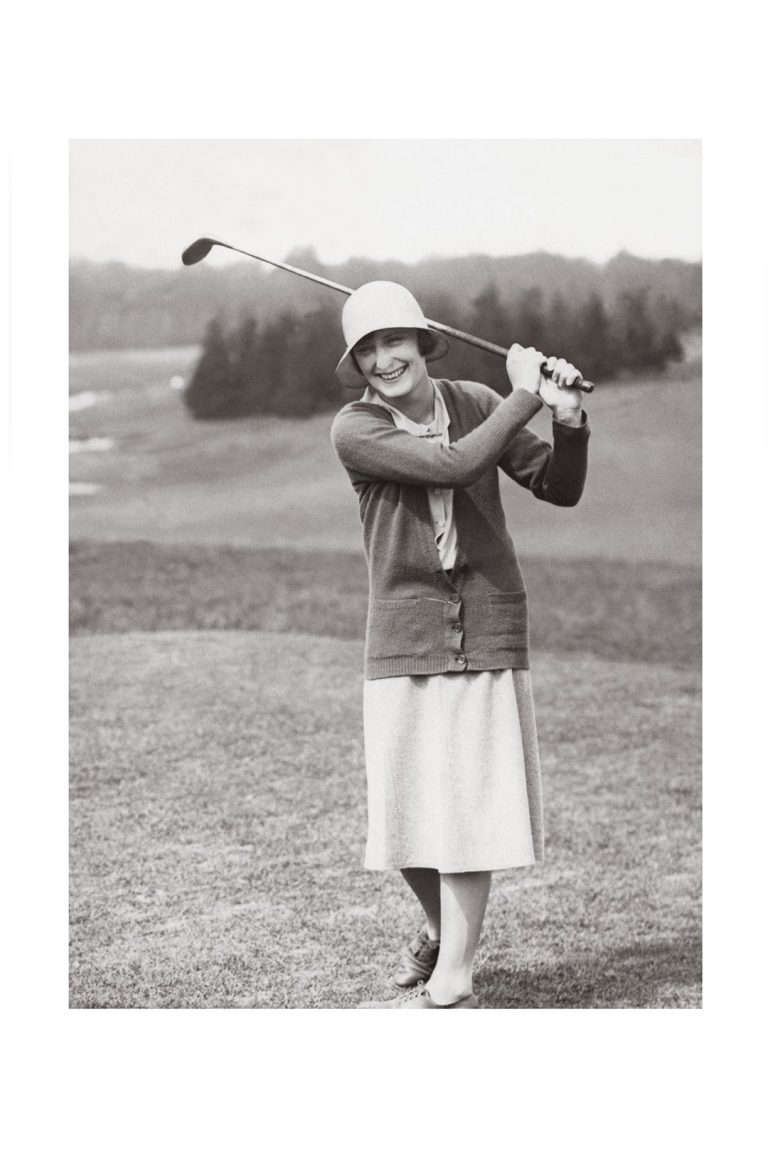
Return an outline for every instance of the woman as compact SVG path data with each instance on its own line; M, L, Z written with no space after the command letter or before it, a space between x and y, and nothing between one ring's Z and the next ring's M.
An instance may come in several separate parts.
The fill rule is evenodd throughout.
M586 476L588 428L576 384L581 374L565 360L548 359L552 379L541 376L542 354L513 344L506 363L513 392L505 399L481 384L429 378L427 363L447 352L446 338L430 330L416 299L399 284L379 280L362 286L346 302L341 320L347 349L336 370L344 387L366 388L362 398L343 407L333 422L331 439L358 495L369 574L369 603L365 651L364 727L369 819L365 867L400 870L422 906L426 924L402 951L394 982L407 991L391 999L362 1006L399 1008L477 1008L471 975L493 871L531 865L543 858L540 770L528 665L528 632L525 588L499 497L498 466L539 499L568 507L578 502ZM544 403L554 412L552 447L524 427Z

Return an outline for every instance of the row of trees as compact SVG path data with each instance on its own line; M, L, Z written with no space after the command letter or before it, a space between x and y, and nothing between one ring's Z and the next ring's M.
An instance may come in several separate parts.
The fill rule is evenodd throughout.
M587 378L598 381L627 372L662 369L668 362L682 357L680 334L684 320L675 301L650 296L646 289L624 293L609 310L598 293L592 294L582 303L572 305L559 293L546 302L538 288L525 291L511 308L503 302L494 284L482 291L464 312L451 297L436 295L421 300L427 316L507 347L514 340L566 358L578 366ZM340 389L333 371L342 349L338 310L328 305L300 317L287 312L261 326L251 316L228 328L218 319L208 325L202 355L183 396L191 414L200 419L230 418L258 414L303 417L337 407L351 397ZM484 381L503 395L510 391L503 361L453 340L449 354L433 366L432 375Z
M284 312L303 314L317 308L325 300L324 290L278 271L265 269L253 260L221 265L207 261L175 271L132 267L113 262L100 264L73 259L69 279L70 347L74 350L105 348L154 348L197 343L210 316L218 315L226 326L237 324L243 314L257 315L262 323L273 322ZM702 306L701 264L669 259L649 260L622 251L603 264L542 251L499 257L480 253L449 257L429 257L412 264L356 257L335 265L324 265L313 248L298 248L284 256L287 263L353 288L370 280L385 279L407 284L421 302L438 293L462 302L471 301L491 283L497 285L502 301L511 305L531 289L540 289L547 310L558 292L573 306L580 307L596 292L610 311L614 309L623 293L647 288L651 300L662 297L675 302L687 329L701 324Z

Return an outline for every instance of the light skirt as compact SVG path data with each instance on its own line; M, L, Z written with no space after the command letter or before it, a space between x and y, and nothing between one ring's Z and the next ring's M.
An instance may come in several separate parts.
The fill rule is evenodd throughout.
M364 681L364 730L368 801L368 833L364 867L377 870L423 867L445 872L492 871L529 865L544 859L540 763L529 670L506 670L383 678Z

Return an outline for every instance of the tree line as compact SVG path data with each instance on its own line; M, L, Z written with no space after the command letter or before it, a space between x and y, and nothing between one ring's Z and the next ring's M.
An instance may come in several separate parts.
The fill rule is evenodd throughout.
M243 314L257 315L262 323L275 321L284 311L302 315L318 308L325 290L277 270L268 270L255 261L243 260L223 265L206 262L173 270L137 268L117 263L96 264L75 259L69 268L70 349L153 348L197 343L210 317L217 314L228 327L239 323ZM305 247L286 254L286 262L352 288L374 279L387 279L406 284L420 302L438 293L463 302L474 300L490 283L496 284L504 304L511 305L530 289L540 288L547 309L558 292L573 306L581 306L596 292L609 310L615 309L622 292L648 288L651 300L660 297L675 301L690 328L701 325L701 264L669 259L649 260L621 251L603 264L544 252L491 257L483 254L426 258L413 264L356 257L339 264L323 264L313 249Z
M681 335L686 319L677 301L651 295L646 287L623 292L609 308L597 292L574 304L558 292L548 298L536 287L521 293L511 307L502 301L498 288L491 283L464 309L451 297L437 293L419 299L427 316L507 347L513 340L565 358L579 367L585 377L596 382L629 373L660 369L682 357ZM333 370L343 350L338 308L327 304L301 316L287 311L261 324L249 314L233 325L214 318L208 325L199 362L182 396L191 414L199 420L270 414L289 417L304 417L337 408L355 395L340 389ZM453 340L448 355L430 366L432 376L479 380L504 395L510 390L503 360Z

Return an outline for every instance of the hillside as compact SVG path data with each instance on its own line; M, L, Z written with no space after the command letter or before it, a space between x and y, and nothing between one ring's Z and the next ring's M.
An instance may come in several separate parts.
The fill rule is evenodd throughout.
M187 375L195 358L195 348L175 353L82 354L71 357L71 389L76 393L91 390L104 400L71 415L71 434L75 439L112 438L111 451L82 452L71 457L71 480L99 486L93 495L76 500L71 510L72 539L113 540L150 540L155 542L359 550L360 530L356 497L332 450L329 437L330 412L302 422L271 417L212 422L192 421L168 380L176 374ZM691 379L642 379L601 386L587 404L594 430L590 448L590 475L584 500L576 509L563 510L535 501L505 477L502 496L521 551L527 555L589 557L699 564L700 440L700 381L695 372ZM540 412L530 426L546 438L551 433L548 415Z

